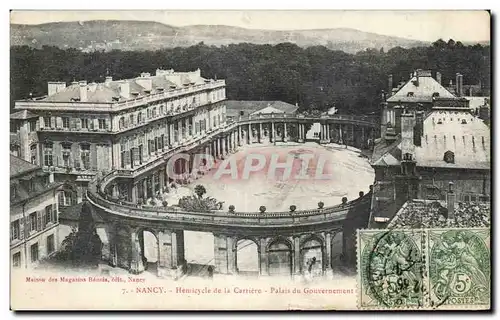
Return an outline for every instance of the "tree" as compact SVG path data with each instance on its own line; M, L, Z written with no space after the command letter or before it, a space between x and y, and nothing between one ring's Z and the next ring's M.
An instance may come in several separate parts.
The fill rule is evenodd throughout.
M84 267L96 267L100 261L102 249L102 242L96 230L94 219L92 213L92 208L88 201L84 201L82 204L82 208L80 214L78 229L72 240L67 240L72 242L72 245L70 257L75 266Z
M207 192L205 187L202 185L196 185L194 189L195 194L201 199L206 192Z

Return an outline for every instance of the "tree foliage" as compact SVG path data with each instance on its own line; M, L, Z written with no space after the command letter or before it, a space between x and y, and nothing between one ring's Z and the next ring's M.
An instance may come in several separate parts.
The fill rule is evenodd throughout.
M490 47L481 45L467 46L458 41L444 41L440 39L428 47L419 47L408 49L397 47L387 51L370 49L353 54L328 49L322 46L303 48L291 43L283 43L275 45L235 44L220 47L208 46L202 43L186 48L179 47L154 51L118 51L84 53L75 49L64 50L54 47L45 46L40 49L34 49L27 46L11 46L11 100L28 98L30 93L36 96L47 94L47 81L67 81L82 80L102 82L108 72L114 79L133 78L144 72L154 73L157 68L171 68L181 71L200 69L205 78L226 79L228 100L279 100L294 104L298 103L303 109L315 108L324 110L334 105L342 113L369 113L378 111L381 90L387 90L387 74L393 74L395 84L402 80L408 80L409 72L419 68L441 72L444 85L455 79L457 71L463 74L465 83L476 84L480 81L487 88L490 84Z

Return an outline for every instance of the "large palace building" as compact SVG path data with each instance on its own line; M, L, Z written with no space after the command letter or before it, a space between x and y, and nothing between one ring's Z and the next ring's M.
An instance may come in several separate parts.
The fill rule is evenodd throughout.
M490 127L480 118L475 116L469 105L469 100L459 94L462 90L462 76L457 74L456 89L452 92L441 84L441 75L436 72L436 78L432 77L431 70L416 70L407 81L393 88L391 75L389 79L389 95L383 104L381 128L381 138L377 139L371 160L375 173L375 180L372 205L372 217L370 223L372 227L382 227L392 219L405 202L414 199L444 201L449 197L450 184L453 185L453 197L458 201L488 202L491 198Z
M61 82L49 82L46 96L17 101L15 107L18 111L11 115L11 153L53 174L55 182L62 182L76 192L62 191L58 199L62 221L76 220L75 212L66 208L86 198L98 220L97 232L103 243L102 258L111 265L125 268L134 273L143 272L147 264L144 259L144 232L153 232L158 247L157 268L158 275L170 274L184 263L184 231L199 231L212 233L214 238L214 273L238 273L236 252L241 239L250 240L258 246L259 275L271 275L276 273L299 274L307 271L312 255L316 256L316 268L322 273L337 268L342 264L355 265L355 229L367 227L372 192L360 192L358 199L346 199L333 207L301 208L288 212L238 212L236 208L196 210L188 208L175 208L160 200L162 195L169 192L168 184L172 179L193 180L202 168L194 167L195 154L203 153L219 160L243 145L258 143L266 144L313 141L325 144L335 143L367 150L379 134L379 127L372 116L339 115L332 113L297 113L298 106L277 102L239 102L227 103L231 111L226 119L225 81L204 79L199 70L192 72L175 72L171 70L156 70L156 74L143 73L137 78L113 81L110 76L102 83L73 82L69 86ZM166 164L178 155L187 156L175 162L175 172L185 175L173 178Z
M201 76L199 69L193 72L179 72L157 69L155 76L148 73L142 73L137 78L114 81L111 77L106 77L105 83L88 83L84 81L74 82L68 85L63 82L49 82L46 96L15 102L15 108L21 110L11 115L11 153L34 164L42 166L44 170L53 172L56 181L69 181L77 185L77 196L80 201L88 184L95 176L112 170L118 170L131 175L152 166L155 162L162 161L164 153L197 137L201 137L207 132L215 130L225 123L225 81L206 79Z

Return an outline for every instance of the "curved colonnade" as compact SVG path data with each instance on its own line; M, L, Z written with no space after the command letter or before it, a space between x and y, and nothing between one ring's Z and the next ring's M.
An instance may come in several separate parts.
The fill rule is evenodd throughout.
M185 272L184 230L208 232L214 234L214 251L213 272L220 274L235 274L240 272L237 263L238 242L249 239L257 248L259 275L299 275L307 272L322 275L343 266L355 264L355 231L361 227L366 227L371 199L371 192L357 199L340 205L318 209L289 212L224 212L220 211L190 212L172 208L146 207L137 204L138 193L143 193L146 198L149 192L154 193L154 182L158 181L157 187L161 190L167 178L164 163L175 154L182 152L208 152L217 158L236 150L237 146L259 142L269 138L269 142L284 141L304 142L307 127L317 122L321 123L320 143L337 142L333 133L339 127L341 142L355 146L361 144L366 147L376 134L377 127L374 121L365 117L335 115L321 118L273 115L242 119L228 124L197 139L192 139L169 149L160 158L133 170L115 170L96 179L89 184L87 198L98 214L105 222L104 230L98 230L105 238L103 253L111 265L128 269L132 273L141 273L146 267L144 244L144 232L151 232L156 239L157 255L156 270L159 277L176 277ZM118 183L125 183L130 186L126 195L119 200L115 195ZM138 183L149 182L144 177L149 174L158 174L159 178L153 175L149 188L137 188ZM351 139L343 139L343 128L351 127ZM354 131L362 131L361 141L355 139ZM297 128L296 134L291 134L286 125ZM262 127L269 128L266 133Z

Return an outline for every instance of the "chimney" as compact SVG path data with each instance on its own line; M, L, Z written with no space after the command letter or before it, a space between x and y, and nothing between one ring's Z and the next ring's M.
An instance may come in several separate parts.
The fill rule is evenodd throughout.
M82 102L86 102L88 99L87 95L88 91L87 81L84 80L79 82L79 86L80 100Z
M144 88L144 91L151 91L152 89L152 80L150 76L150 73L141 73L140 77L138 78L136 78L136 83L140 85L140 86Z
M455 82L456 89L456 93L458 97L461 97L463 94L462 90L463 84L463 77L460 73L456 73L456 84Z
M404 107L402 106L395 106L393 109L394 117L393 121L395 122L393 123L395 130L396 134L400 133L402 128L401 127L401 116L404 111Z
M65 89L66 87L66 83L64 82L48 82L48 96L51 96Z
M424 119L424 112L422 111L418 111L416 112L415 121L415 125L414 129L413 136L414 145L420 147L422 144L423 130L424 122L423 117Z
M109 83L112 82L113 79L112 76L106 76L105 80L105 84L109 86Z
M388 92L389 96L391 95L393 87L393 76L391 73L388 77Z
M404 111L401 115L401 149L403 157L407 154L410 154L413 159L414 156L415 149L414 140L414 135L415 119L414 114Z
M387 128L387 124L389 120L388 113L387 105L388 105L386 101L383 101L381 104L382 109L381 122L381 136L384 140L385 139Z
M442 84L442 76L440 72L436 72L436 81L440 84Z
M454 192L453 188L454 184L453 182L449 182L449 187L447 195L447 203L448 215L448 219L454 219L454 215L455 205L456 195Z
M120 82L120 95L124 97L125 99L129 99L130 97L130 86L129 82L125 81L121 81L123 82Z

